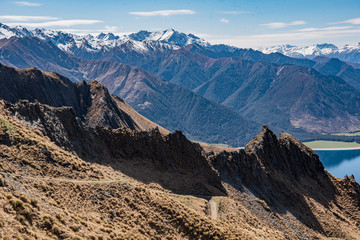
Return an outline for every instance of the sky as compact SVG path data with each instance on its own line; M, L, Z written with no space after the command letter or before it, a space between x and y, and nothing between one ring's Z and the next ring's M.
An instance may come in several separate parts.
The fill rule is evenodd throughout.
M126 34L142 30L155 31L160 31L171 28L181 32L194 34L214 44L221 43L244 48L253 48L268 47L283 44L302 46L320 43L332 43L340 47L346 44L354 44L360 42L360 0L238 0L190 0L145 0L100 0L38 0L34 1L0 0L0 22L12 26L20 25L32 29L37 27L55 30L62 30L73 33L82 34L98 34L102 32L112 32L116 34Z

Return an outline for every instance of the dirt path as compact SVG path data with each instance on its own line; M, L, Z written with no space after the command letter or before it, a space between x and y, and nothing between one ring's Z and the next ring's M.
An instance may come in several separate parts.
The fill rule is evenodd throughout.
M212 198L209 202L210 210L210 214L211 218L216 220L217 218L217 207L215 201L212 200Z
M69 182L75 183L92 184L97 184L124 183L128 183L128 181L121 179L91 180L73 179L63 178L41 177L26 176L19 174L15 174L11 173L3 172L0 171L0 176L1 176L6 179L9 183L19 191L24 193L28 192L16 181L12 179L15 177L21 177L22 179L26 179L30 180L32 179L48 181ZM210 215L211 219L213 219L217 220L217 217L218 211L216 202L214 200L210 199L208 203L209 205Z
M63 182L79 183L86 184L101 184L120 183L128 183L128 179L111 179L97 180L93 180L73 179L67 178L47 177L43 177L25 176L27 175L9 173L0 171L0 176L1 176L8 180L13 181L11 178L18 177L29 180L33 179L36 180L52 181Z

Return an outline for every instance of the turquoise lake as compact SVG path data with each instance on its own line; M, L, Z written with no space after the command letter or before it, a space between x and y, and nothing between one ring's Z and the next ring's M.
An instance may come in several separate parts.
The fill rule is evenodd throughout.
M318 155L324 166L328 171L336 177L342 178L346 175L350 176L352 174L354 175L357 182L360 182L360 149L356 150L319 150L313 151Z

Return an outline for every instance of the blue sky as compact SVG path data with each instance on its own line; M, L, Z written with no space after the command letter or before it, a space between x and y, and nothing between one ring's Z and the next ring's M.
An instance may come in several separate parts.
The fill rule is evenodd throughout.
M281 44L308 45L318 43L333 43L339 46L360 42L360 0L304 0L300 1L286 0L235 0L221 1L187 0L179 1L149 0L145 1L135 0L130 1L122 0L55 0L22 1L0 0L0 22L13 26L20 25L31 28L40 27L56 30L64 30L75 33L90 33L111 32L120 34L134 32L141 30L157 31L172 28L178 31L195 34L213 43L223 43L241 47L263 47Z

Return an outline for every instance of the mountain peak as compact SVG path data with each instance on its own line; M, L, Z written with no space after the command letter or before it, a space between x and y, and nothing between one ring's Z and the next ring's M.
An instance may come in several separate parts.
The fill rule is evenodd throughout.
M324 43L322 44L316 44L315 46L321 49L329 48L332 49L338 49L338 47L333 44Z
M115 35L112 33L102 33L104 32L101 33L96 37L102 40L115 40L120 38L120 37Z
M171 37L175 35L176 33L176 35L180 34L176 31L170 28L168 29L167 29L164 31L163 32L162 36L157 40L160 41L169 41Z
M151 32L144 30L140 30L139 32L130 34L129 37L134 40L139 41L143 41L148 37L150 36Z

